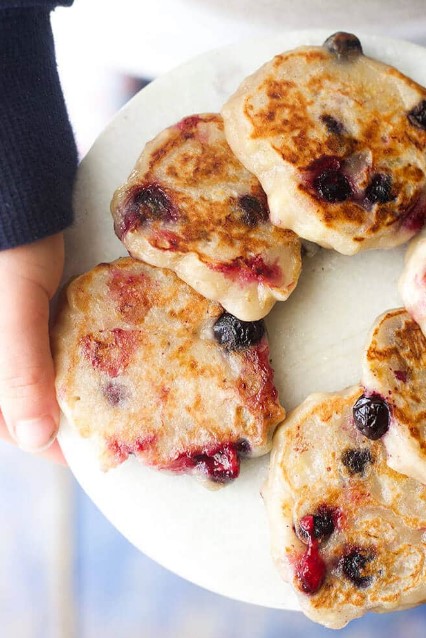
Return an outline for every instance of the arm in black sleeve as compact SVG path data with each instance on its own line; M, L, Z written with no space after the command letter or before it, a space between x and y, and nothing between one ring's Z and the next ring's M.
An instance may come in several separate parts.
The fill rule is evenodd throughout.
M0 0L0 250L31 242L63 230L72 222L72 187L77 165L77 152L62 93L56 66L54 45L49 12L57 4L68 5L73 1L53 2L38 0Z

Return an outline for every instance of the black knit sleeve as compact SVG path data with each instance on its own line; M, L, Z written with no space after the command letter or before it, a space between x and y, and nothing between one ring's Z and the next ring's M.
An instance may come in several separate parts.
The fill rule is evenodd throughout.
M72 187L77 164L77 152L62 93L56 66L54 46L49 11L57 5L69 5L72 1L48 2L40 0L0 0L0 250L31 242L62 230L72 222Z

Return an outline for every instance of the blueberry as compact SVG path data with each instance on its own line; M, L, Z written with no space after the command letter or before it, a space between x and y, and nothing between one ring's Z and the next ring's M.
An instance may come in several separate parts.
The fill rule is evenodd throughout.
M365 470L368 463L372 463L373 459L370 451L368 448L354 449L349 449L349 448L343 452L341 459L344 465L348 470L350 474L362 474Z
M265 325L263 320L248 322L242 321L230 313L224 312L218 319L213 327L213 333L217 342L228 350L233 351L237 351L246 349L260 342L266 332Z
M411 124L419 128L426 130L426 100L423 100L415 107L408 113L408 118Z
M340 559L339 564L343 574L347 578L355 585L360 588L366 588L371 584L373 577L366 573L365 569L368 563L374 559L374 553L358 548L352 548Z
M337 32L332 35L324 42L323 47L332 54L336 56L338 60L349 61L363 54L362 47L359 39L355 35L344 32Z
M236 447L238 454L240 457L244 457L249 456L251 451L251 447L249 441L246 439L242 438L237 442Z
M259 198L252 195L244 195L239 198L238 203L243 212L242 219L243 223L250 227L254 227L260 223L268 221L269 217L268 211L265 205Z
M385 203L393 200L394 196L392 193L392 180L390 174L376 173L372 178L369 185L367 187L365 193L366 198L373 204L378 203Z
M344 133L345 129L343 123L338 120L332 116L327 114L320 115L320 119L324 124L329 132L333 134L340 135Z
M321 198L331 203L342 202L348 199L352 194L352 190L349 182L345 175L341 171L333 169L326 169L315 178L313 183L314 187L318 192Z
M370 396L362 395L355 403L353 409L353 416L356 427L363 435L372 440L376 440L382 437L387 431L389 427L390 415L389 408L387 404L381 397L376 395Z
M325 505L321 505L318 509L315 514L304 516L299 523L298 535L301 540L307 544L311 543L314 540L324 541L332 534L335 528L333 510Z
M146 219L166 221L177 221L177 212L169 197L163 189L157 184L150 185L135 189L131 203L132 212L137 212L141 221L145 221Z
M323 540L329 537L333 532L335 528L332 513L332 511L324 507L319 509L318 513L314 515L314 538Z

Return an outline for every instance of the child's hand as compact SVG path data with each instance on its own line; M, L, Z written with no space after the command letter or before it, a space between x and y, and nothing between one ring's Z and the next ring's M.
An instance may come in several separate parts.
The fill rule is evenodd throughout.
M0 252L0 437L12 439L23 449L34 452L45 450L55 439L59 423L59 408L55 396L53 363L50 351L48 330L49 312L49 302L58 287L62 272L64 257L63 235L58 234L30 244ZM47 454L58 461L64 461L59 447L56 441Z

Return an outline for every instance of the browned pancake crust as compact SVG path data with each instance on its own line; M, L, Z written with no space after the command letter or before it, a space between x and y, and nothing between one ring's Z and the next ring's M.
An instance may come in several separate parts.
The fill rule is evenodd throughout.
M424 536L426 525L426 486L393 471L387 464L387 455L382 440L372 441L362 435L354 425L352 411L354 404L364 391L358 386L336 395L312 395L291 414L275 435L270 474L265 494L270 519L274 558L284 577L292 582L304 611L309 617L330 627L338 628L369 610L383 611L421 602L426 598L426 546ZM317 536L312 540L310 556L308 538L301 533L300 522L311 516L317 517ZM304 590L311 577L317 569L323 570L323 580L315 591Z
M284 195L274 205L270 202L273 223L295 228L284 209L281 220L279 207L290 196L300 203L301 210L308 203L311 213L327 230L316 239L325 246L329 239L332 246L349 254L363 248L340 243L329 231L345 235L353 242L384 246L379 239L396 232L405 224L401 237L402 242L421 228L426 215L425 188L426 183L425 166L426 128L414 125L408 114L426 99L426 89L393 68L359 54L349 61L339 59L324 47L303 47L277 56L244 82L223 110L228 138L234 151L244 164L258 176L269 197L276 198L276 185L271 186L267 174L273 165L261 159L262 149L267 147L271 158L275 153L274 165L292 167L295 193ZM326 201L312 184L315 179L327 165L326 158L340 162L339 170L347 176L354 193L344 201ZM377 173L391 178L391 184L386 201L369 201L367 195L369 186ZM241 116L245 122L247 140L240 146L241 129L232 120ZM298 232L308 239L317 240L312 236L304 235L301 225Z
M298 250L298 238L290 231L275 228L269 224L266 196L257 179L246 170L232 153L224 137L222 117L217 114L203 114L188 117L160 134L147 148L128 181L115 195L111 206L118 236L123 238L126 232L126 217L135 195L143 188L153 184L161 188L168 197L177 217L176 221L150 220L149 227L143 228L137 224L138 232L145 232L154 247L166 248L167 240L161 244L161 232L165 227L174 233L171 250L181 252L196 252L204 262L215 261L212 257L202 252L202 244L215 236L216 261L221 261L221 255L234 254L237 245L239 256L246 257L261 253L272 244L293 246L296 254ZM262 211L255 223L247 223L245 212L239 201L240 194L253 197L257 200ZM264 232L259 233L258 224L265 226Z
M378 394L385 399L391 410L391 421L390 432L384 437L385 445L388 445L388 438L395 438L395 443L402 451L404 447L404 440L409 441L415 452L417 462L424 466L423 475L426 479L426 339L418 325L404 308L399 308L388 312L381 316L376 323L366 349L363 365L363 382L368 392ZM409 468L400 468L397 460L391 459L392 467L409 473ZM410 457L406 449L407 464Z
M170 271L152 267L130 259L125 259L109 264L102 264L73 281L69 286L53 332L52 343L57 375L57 390L60 403L65 413L84 437L95 437L100 444L103 466L107 468L122 462L131 454L156 467L178 471L199 470L203 456L227 455L237 464L240 455L265 453L269 449L272 431L285 414L279 403L269 362L269 352L266 336L255 344L235 350L221 346L213 336L213 326L223 312L221 306L206 300L181 281Z

